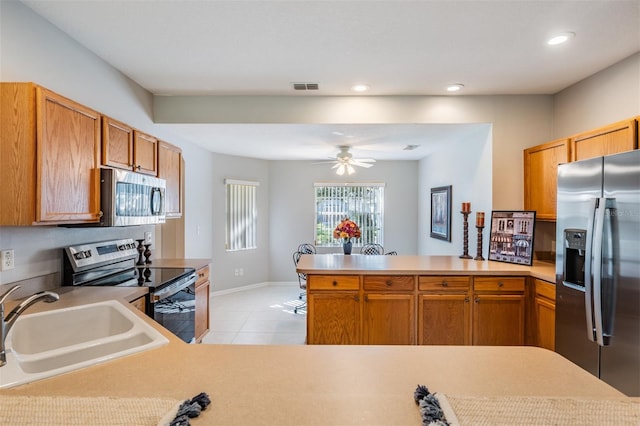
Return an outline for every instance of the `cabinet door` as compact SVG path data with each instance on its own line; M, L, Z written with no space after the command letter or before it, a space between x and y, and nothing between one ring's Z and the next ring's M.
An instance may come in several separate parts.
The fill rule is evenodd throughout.
M138 131L134 131L134 155L135 171L150 175L157 176L158 168L158 140L152 136Z
M197 285L195 291L195 334L196 342L199 343L209 330L209 319L210 315L209 308L210 310L209 297L210 282L208 280Z
M415 344L415 320L414 309L415 299L413 295L407 294L364 294L364 326L363 331L364 335L363 344L383 345L392 344L406 345Z
M182 160L181 149L162 141L159 141L158 156L159 161L158 168L158 177L166 180L166 194L165 199L166 217L169 218L181 217L181 180Z
M134 165L133 150L133 129L125 124L105 116L103 117L102 134L102 164L111 167L128 170L132 170Z
M581 134L576 136L571 139L573 160L575 161L629 151L638 148L637 131L637 124L636 120L626 120L586 133Z
M419 307L418 309L419 327L418 344L423 345L471 345L471 304L468 294L423 294L418 296Z
M42 223L62 223L95 222L99 221L100 213L99 187L100 143L100 115L92 110L43 88L37 88L36 95L38 112L37 129L37 154L38 164L36 221Z
M473 314L473 328L472 337L474 345L524 345L524 326L525 300L524 295L505 295L477 294L474 299Z
M556 220L557 167L557 165L570 162L570 146L569 139L563 139L524 150L524 202L525 210L533 210L537 211L536 220Z
M309 344L360 344L361 340L360 330L361 328L359 295L355 292L336 293L328 292L320 292L316 293L310 292L307 297L307 316L307 340Z
M543 297L535 297L535 310L537 322L537 326L536 345L540 347L546 348L551 350L555 350L555 303Z

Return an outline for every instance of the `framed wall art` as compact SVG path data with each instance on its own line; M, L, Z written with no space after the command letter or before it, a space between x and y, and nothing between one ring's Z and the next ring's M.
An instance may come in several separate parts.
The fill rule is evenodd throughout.
M451 242L451 207L452 197L451 199L452 186L439 187L431 188L431 224L430 237Z
M535 211L492 211L488 260L491 260L526 265L532 265L534 246L534 241Z

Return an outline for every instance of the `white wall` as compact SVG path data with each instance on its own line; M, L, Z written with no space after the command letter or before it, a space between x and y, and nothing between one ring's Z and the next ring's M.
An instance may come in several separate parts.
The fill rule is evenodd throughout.
M384 247L386 251L395 250L400 254L416 254L417 247L418 205L417 195L418 181L418 161L380 161L368 169L358 168L354 175L347 177L338 177L328 164L315 165L306 161L271 161L269 165L270 181L270 249L271 281L292 281L296 280L293 264L292 253L300 243L314 243L314 182L385 182L384 219ZM335 248L318 251L327 252L337 252L342 249Z
M477 231L475 227L475 213L481 211L485 212L486 226L483 233L484 242L483 249L488 247L486 242L489 234L489 220L492 208L492 147L491 126L487 125L479 129L476 134L463 141L458 141L448 149L431 155L420 161L419 180L419 215L421 219L418 229L418 255L461 255L463 251L463 217L460 213L462 202L471 202L472 213L469 217L469 242L468 253L475 258L477 249ZM452 185L451 242L430 238L431 203L431 188ZM511 209L519 209L515 202Z

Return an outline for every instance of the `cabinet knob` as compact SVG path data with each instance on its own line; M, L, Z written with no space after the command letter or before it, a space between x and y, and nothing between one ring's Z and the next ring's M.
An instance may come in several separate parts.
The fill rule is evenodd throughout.
M503 287L504 285L505 284L501 281L498 282L498 287Z
M368 295L365 295L364 297L364 301L366 302L370 302L369 301Z
M479 298L475 298L474 302L477 303L479 303L480 299Z
M442 284L443 287L448 287L448 283L447 281L443 281Z
M392 286L393 282L391 280L387 280L385 283L387 287L388 285L388 287Z
M337 286L338 282L334 280L332 283L333 286Z
M359 297L360 296L356 295L355 294L354 299L356 302L359 302Z
M97 214L98 219L99 218L103 217L104 214L103 211L99 211Z
M464 302L467 303L470 301L469 297L465 297Z

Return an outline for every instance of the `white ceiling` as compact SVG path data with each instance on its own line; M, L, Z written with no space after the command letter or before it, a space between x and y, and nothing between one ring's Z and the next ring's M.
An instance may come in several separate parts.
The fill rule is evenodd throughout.
M463 95L528 94L553 94L639 51L640 47L640 0L498 1L345 1L249 1L89 0L77 1L21 0L26 5L146 89L158 95L285 95L289 96L354 95L349 88L356 83L368 84L372 89L365 95L446 95L445 86L452 83L464 83ZM221 125L171 125L174 131L215 152L271 159L316 159L337 154L336 145L354 145L354 156L365 155L378 159L420 159L434 148L429 143L460 138L477 128L454 125ZM566 30L577 34L567 45L547 46L545 42L552 35ZM318 82L318 92L293 92L292 82ZM409 144L422 145L412 152L400 149Z

